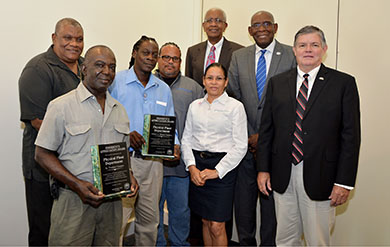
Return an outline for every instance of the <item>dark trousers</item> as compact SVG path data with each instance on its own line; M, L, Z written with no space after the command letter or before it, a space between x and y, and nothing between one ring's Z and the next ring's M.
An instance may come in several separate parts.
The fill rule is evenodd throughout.
M53 201L50 193L50 189L49 182L40 182L33 179L25 179L25 184L26 202L28 219L29 229L28 240L29 246L47 246L50 227L50 218Z
M252 154L248 152L247 154L241 162L238 169L238 174L236 182L234 203L235 213L235 217L239 241L240 245L245 246L257 246L256 237L256 219L257 201L259 193L257 182L257 172L255 162ZM261 223L260 230L261 246L275 246L276 228L276 222L275 209L273 195L269 197L260 194L260 203Z

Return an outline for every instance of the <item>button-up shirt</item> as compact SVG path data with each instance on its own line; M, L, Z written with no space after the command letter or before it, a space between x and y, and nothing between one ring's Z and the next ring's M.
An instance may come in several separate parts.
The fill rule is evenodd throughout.
M35 147L34 143L36 139L38 132L31 124L30 120L39 119L43 119L48 105L50 101L59 96L63 95L76 88L80 81L81 75L73 73L59 58L53 51L53 45L51 45L47 51L32 58L26 65L20 77L19 82L20 109L21 111L20 120L25 123L25 128L23 134L23 150L22 154L23 162L23 174L25 178L43 182L48 180L48 174L34 159L35 151ZM78 65L82 64L84 58L78 58Z
M130 69L126 70L117 73L114 81L109 90L112 96L120 102L125 108L130 120L130 131L136 131L141 135L143 134L144 118L144 114L149 114L169 116L175 116L171 91L168 85L152 74L151 74L148 82L144 88L143 84L138 79L134 71L134 66ZM175 143L179 145L179 141L176 135Z
M83 83L80 83L76 89L50 102L36 140L35 145L58 153L58 158L64 167L78 178L93 183L92 171L91 148L92 145L113 143L118 142L126 142L129 147L129 121L124 107L111 97L107 91L106 95L104 115L101 107L94 96L87 90Z
M274 39L269 46L264 49L263 49L256 44L255 63L255 74L257 70L258 61L262 53L261 50L266 50L266 53L265 51L264 56L266 63L266 72L268 76L268 71L269 71L272 58L272 54L273 54L276 43Z
M220 178L223 178L226 174L237 166L245 155L247 151L248 142L246 113L242 103L230 97L225 92L211 103L207 101L208 95L206 94L203 99L198 99L191 103L188 112L181 147L183 158L187 168L192 165L196 165L194 156L192 150L215 152L225 152L227 153L216 166Z
M220 41L218 41L215 45L211 44L209 40L207 40L207 43L205 56L204 65L204 70L202 71L205 71L208 57L210 53L212 45L213 46L215 47L215 52L214 50L215 56L215 62L219 62L219 59L221 52L224 40L224 37L222 37Z

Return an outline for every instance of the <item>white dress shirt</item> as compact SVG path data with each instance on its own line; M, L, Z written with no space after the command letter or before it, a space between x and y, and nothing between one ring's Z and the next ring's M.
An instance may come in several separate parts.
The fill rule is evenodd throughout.
M238 165L247 152L248 139L247 132L247 120L245 110L243 104L235 99L229 97L225 91L221 96L214 100L211 104L207 101L208 95L206 94L204 98L198 99L191 103L188 110L186 122L181 145L182 156L187 170L189 166L196 164L192 150L215 152L226 152L226 154L215 167L221 179L230 171Z
M256 44L255 62L255 73L256 75L258 61L261 55L261 50L266 50L265 54L264 52L264 56L266 63L266 70L267 76L269 70L272 58L272 56L275 46L276 43L274 39L270 44L269 46L264 49L263 49Z
M214 45L215 49L214 54L215 52L215 62L219 62L219 59L221 52L224 40L224 37L222 37L220 41L219 41ZM204 72L206 68L206 66L207 61L211 48L213 46L207 39L207 45L205 53L204 68Z
M307 74L309 74L308 81L308 91L307 96L309 101L310 94L312 90L314 83L320 68L320 64L319 66L315 68L309 72ZM296 97L298 96L299 90L304 80L304 74L306 74L306 73L301 70L298 65L297 70L297 76ZM335 185L342 187L349 190L352 190L354 187L339 184L335 183ZM324 80L324 78L319 78L319 80ZM298 164L302 165L300 164L304 161L302 161Z

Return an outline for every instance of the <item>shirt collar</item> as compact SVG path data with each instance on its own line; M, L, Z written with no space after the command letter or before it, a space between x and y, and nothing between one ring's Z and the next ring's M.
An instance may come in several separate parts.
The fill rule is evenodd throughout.
M83 102L89 99L90 98L94 98L92 99L96 100L95 96L87 89L83 83L82 81L78 86L77 85L76 91L79 96L80 102ZM110 106L111 107L115 106L116 104L115 100L112 97L107 90L106 95L106 105Z
M154 73L155 76L162 81L164 81L160 73L159 69L156 69ZM181 71L180 70L177 76L170 86L171 87L180 79L181 75Z
M70 71L72 71L67 67L69 66L65 65L55 53L53 47L55 45L52 45L48 48L47 53L47 58L50 64L58 66ZM84 60L82 57L79 57L78 62L78 71L80 74L80 75L76 75L80 77L81 77L81 63L82 64ZM72 72L73 74L73 71Z
M266 52L272 54L273 54L274 49L275 47L275 43L276 45L275 39L264 49L268 51ZM256 43L256 54L260 52L262 51L260 50L264 50L263 48L259 47Z
M214 46L216 49L217 50L218 50L222 47L224 39L224 37L222 37L220 41L219 41L215 44L214 45ZM213 45L213 43L212 45L208 39L207 41L207 51L210 50L210 49Z
M321 66L321 65L318 66L309 72L307 73L303 72L299 67L299 64L297 67L298 76L300 80L303 80L304 78L304 74L309 74L309 79L310 77L313 81L315 79L318 73Z
M212 104L217 103L224 104L226 103L228 99L228 96L225 90L222 95L215 99L212 103ZM203 97L202 102L203 103L211 104L207 101L208 96L207 92L206 95Z
M134 70L134 66L132 66L128 71L127 69L127 73L125 77L126 78L126 84L137 83L143 87L144 87L142 83L139 80ZM145 89L149 88L153 86L159 86L158 82L162 80L159 79L151 73L149 79L149 80L145 88Z

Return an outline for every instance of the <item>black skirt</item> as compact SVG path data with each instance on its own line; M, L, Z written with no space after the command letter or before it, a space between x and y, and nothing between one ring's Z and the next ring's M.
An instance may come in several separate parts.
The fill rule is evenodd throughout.
M232 218L232 213L235 183L237 175L237 167L229 172L221 179L219 178L207 180L206 181L204 186L196 186L194 183L190 182L189 201L190 210L196 214L207 220L219 222L226 222ZM205 169L215 169L215 167L226 154L227 153L220 153L202 152L194 150L193 151L195 157L196 167L201 171Z

